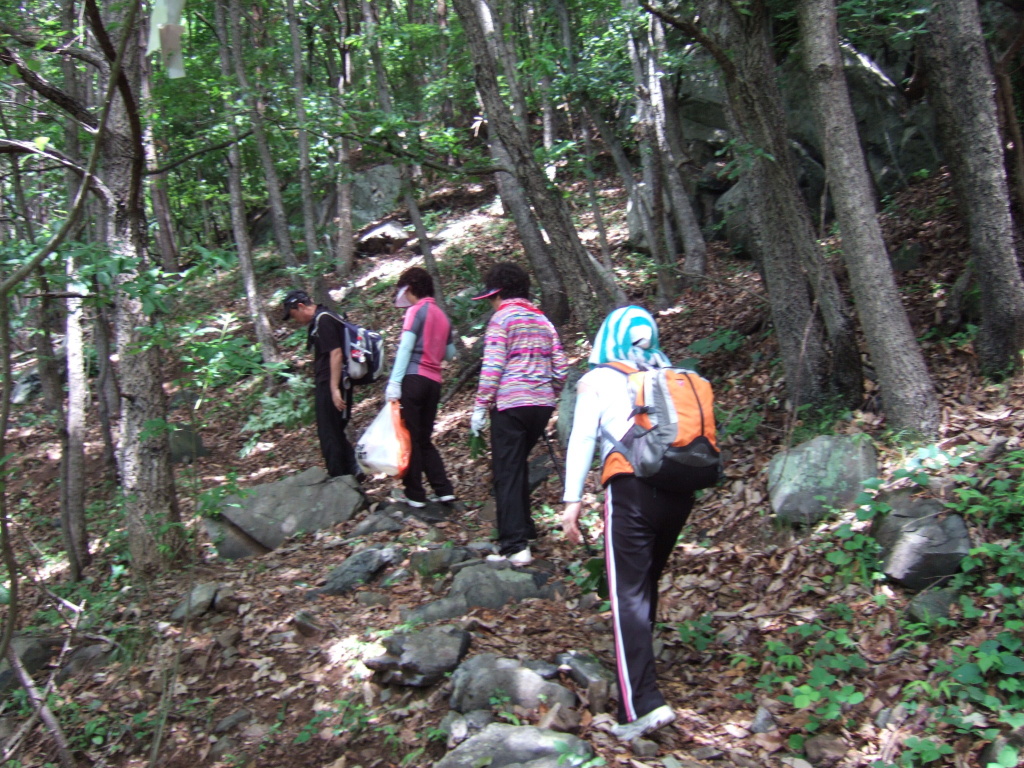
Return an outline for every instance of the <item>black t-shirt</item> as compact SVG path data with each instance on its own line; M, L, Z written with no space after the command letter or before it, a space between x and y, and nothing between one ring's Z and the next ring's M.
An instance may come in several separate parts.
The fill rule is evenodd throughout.
M335 349L344 349L344 329L337 317L322 305L318 305L313 320L308 327L307 345L314 347L314 375L316 383L330 383L330 352Z

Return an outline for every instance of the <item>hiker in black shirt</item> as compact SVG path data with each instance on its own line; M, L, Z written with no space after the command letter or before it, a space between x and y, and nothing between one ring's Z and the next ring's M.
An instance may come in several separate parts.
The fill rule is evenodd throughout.
M345 429L350 418L352 405L352 389L344 374L344 331L340 318L323 305L315 304L306 292L298 290L288 293L283 303L284 315L282 319L308 324L307 347L314 348L315 408L319 442L329 476L351 475L361 478L362 474L357 463L354 450L345 433Z

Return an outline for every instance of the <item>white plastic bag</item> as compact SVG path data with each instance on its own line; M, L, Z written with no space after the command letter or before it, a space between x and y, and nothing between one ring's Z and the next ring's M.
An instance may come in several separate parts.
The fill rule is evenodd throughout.
M355 449L357 460L364 471L368 474L383 472L391 476L401 477L407 469L410 451L410 438L401 416L400 404L396 401L389 401L358 440Z

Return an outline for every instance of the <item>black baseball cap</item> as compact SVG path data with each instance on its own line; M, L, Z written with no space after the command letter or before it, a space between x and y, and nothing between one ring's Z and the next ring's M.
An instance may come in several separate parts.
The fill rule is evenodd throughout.
M314 303L306 291L300 290L293 290L287 294L283 302L283 311L282 322L289 320L291 310L295 308L300 304L310 305Z

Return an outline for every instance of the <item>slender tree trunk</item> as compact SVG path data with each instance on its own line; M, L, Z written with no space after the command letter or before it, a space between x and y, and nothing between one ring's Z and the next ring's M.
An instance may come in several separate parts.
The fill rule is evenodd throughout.
M337 137L337 168L336 185L337 207L337 255L336 274L345 279L352 271L355 259L355 245L352 218L351 152L348 137Z
M318 245L316 235L316 220L311 169L309 138L305 105L305 73L302 58L302 48L299 29L299 22L295 7L294 0L288 0L286 5L292 49L293 83L293 92L296 115L296 134L299 153L299 174L305 238L307 263L312 264L317 260Z
M683 271L687 281L692 283L704 275L706 270L707 254L706 243L680 170L685 158L676 148L679 142L670 139L668 107L665 91L666 74L663 70L660 61L665 55L664 30L659 19L652 17L650 21L648 47L650 61L648 67L650 96L653 120L659 149L663 157L663 167L674 220L682 241L685 257ZM676 118L674 125L679 124Z
M648 220L642 224L646 235L649 227L651 235L647 241L657 270L658 304L663 308L670 306L678 293L679 285L676 276L676 264L674 242L666 235L663 187L663 158L658 146L650 83L653 74L645 71L652 64L646 44L642 44L630 33L625 40L634 78L635 106L635 117L639 139L643 184L639 191ZM637 10L635 0L622 0L622 9L628 13Z
M107 478L113 486L117 486L119 473L116 454L116 439L114 433L114 420L120 412L120 396L115 370L111 361L112 345L111 328L107 310L101 306L97 306L93 319L93 341L95 345L97 358L96 401L104 447L104 463L107 473Z
M1024 47L1024 23L1021 23L1013 40L1006 51L994 59L994 74L996 82L996 96L998 109L1007 148L1007 164L1009 171L1009 185L1015 198L1018 220L1024 216L1024 138L1018 118L1011 75L1011 66Z
M981 323L976 344L984 372L997 376L1021 367L1020 353L1024 346L1024 284L1017 261L1002 149L998 132L993 79L975 0L935 0L927 20L930 36L923 49L928 68L928 96L934 107L939 131L949 163L961 211L968 224L971 253L981 294Z
M269 321L262 305L256 280L244 204L241 176L242 167L238 143L239 129L233 121L229 121L229 130L233 140L228 149L228 168L227 177L229 192L232 227L250 319L252 320L264 363L274 363L280 361L280 357ZM227 82L230 76L231 60L227 22L225 18L224 3L219 0L215 4L215 22L220 40L219 52L221 77ZM232 39L236 45L240 45L237 26L233 26Z
M148 188L154 216L156 220L155 238L163 270L169 272L178 272L180 268L178 250L175 240L173 222L167 186L167 173L151 173L148 177L149 181ZM147 167L151 171L159 167L159 159L152 126L152 118L146 122L144 134L144 143ZM151 89L150 80L152 72L147 59L144 58L141 84L143 101L150 103ZM150 119L154 110L150 107Z
M243 47L243 38L241 30L241 13L239 0L226 0L229 4L229 17L232 37L234 44L231 49L233 68L240 88L248 105L250 119L257 148L266 182L272 227L279 252L287 266L297 267L298 263L295 256L287 220L287 215L282 196L280 183L270 146L262 111L262 105L250 86L242 55Z
M82 298L70 297L66 301L66 335L68 386L68 402L65 433L62 449L61 520L66 550L68 554L71 581L81 580L84 568L91 562L85 518L85 424L88 396L88 387L84 349ZM66 258L69 292L86 292L86 285L76 281L76 265L73 258Z
M832 194L843 239L843 251L860 320L871 358L877 371L885 409L893 428L934 438L941 423L938 402L921 349L908 320L894 278L877 217L871 183L856 127L856 121L848 92L838 40L835 0L800 0L798 10L805 66L811 83L811 103L817 119Z

